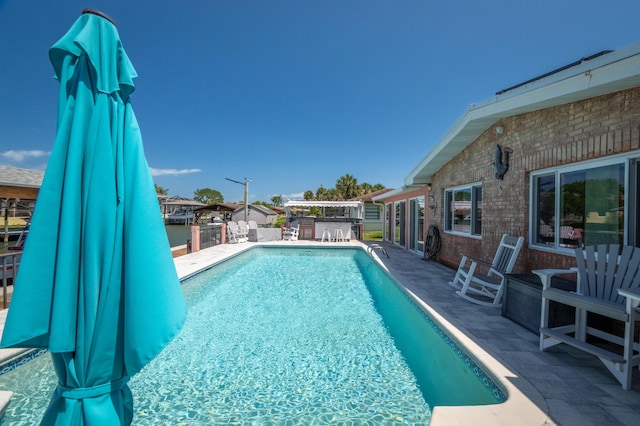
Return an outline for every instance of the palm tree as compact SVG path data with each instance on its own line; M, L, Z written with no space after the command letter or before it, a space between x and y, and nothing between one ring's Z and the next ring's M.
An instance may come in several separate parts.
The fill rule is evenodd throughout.
M319 201L327 201L328 199L328 194L326 189L321 185L316 191L315 199Z
M359 195L359 190L357 180L356 178L349 174L346 174L337 180L335 188L338 193L338 197L343 200L350 199L355 197Z
M271 203L272 202L274 207L278 207L282 206L282 196L278 195L277 196L273 196L271 199Z
M161 195L168 195L168 189L162 187L156 184L154 184L155 186L156 194Z
M366 182L364 182L359 185L359 194L357 195L364 195L373 192L372 188L374 187L370 184Z

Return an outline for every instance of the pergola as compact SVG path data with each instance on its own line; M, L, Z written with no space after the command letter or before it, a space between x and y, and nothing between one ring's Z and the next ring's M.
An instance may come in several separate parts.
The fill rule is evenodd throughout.
M289 200L284 203L285 212L287 217L290 217L291 209L293 207L299 207L304 208L317 207L322 209L324 214L324 208L329 207L344 207L354 209L356 210L356 219L363 219L363 215L364 201L318 201L296 200Z
M206 213L209 212L217 212L221 213L232 212L241 206L239 204L223 203L214 203L212 204L197 208L193 210L194 216L194 223L198 224L198 220Z

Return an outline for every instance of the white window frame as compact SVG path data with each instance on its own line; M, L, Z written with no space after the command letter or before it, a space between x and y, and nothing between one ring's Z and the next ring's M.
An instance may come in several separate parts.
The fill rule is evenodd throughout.
M444 191L444 210L443 215L445 215L444 220L444 232L448 234L457 235L477 239L482 239L482 230L478 233L474 233L477 210L478 210L476 197L474 189L479 187L483 192L482 197L484 201L484 192L482 182L476 182L467 184L446 188ZM471 208L470 229L468 233L447 228L447 224L450 224L453 219L452 217L447 218L446 216L450 214L447 194L463 191L464 190L470 190L472 198L471 203Z
M418 196L412 197L409 200L409 249L417 253L422 253L424 250L424 231L426 216L425 207L426 209L426 198L423 194ZM420 234L418 227L420 204L420 200L422 200L422 208L423 232Z
M560 174L568 173L613 165L624 165L624 186L625 190L624 205L623 240L623 244L629 244L629 222L633 219L629 208L630 202L635 201L638 196L630 193L633 186L630 181L630 172L632 161L638 159L640 154L636 151L635 153L629 153L598 159L591 160L550 168L537 170L530 174L529 197L529 248L544 251L573 255L575 248L559 247L558 240L554 240L554 245L535 243L535 237L534 232L537 228L534 225L534 221L538 220L537 209L536 179L541 176L548 175L554 175L556 187L555 202L555 215L559 218L560 200ZM558 234L558 224L556 224L554 232Z

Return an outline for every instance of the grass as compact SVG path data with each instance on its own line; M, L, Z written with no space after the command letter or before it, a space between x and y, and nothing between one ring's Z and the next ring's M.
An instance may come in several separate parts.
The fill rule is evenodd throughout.
M361 239L368 241L382 241L382 231L365 231L363 234L363 238Z

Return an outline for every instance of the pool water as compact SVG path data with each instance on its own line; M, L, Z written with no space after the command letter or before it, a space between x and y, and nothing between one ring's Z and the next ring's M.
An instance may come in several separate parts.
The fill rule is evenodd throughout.
M361 249L342 249L256 248L186 280L183 285L189 314L184 329L162 353L130 381L135 403L135 425L231 423L236 424L429 424L432 406L489 404L504 401L504 395L488 378L396 285ZM49 356L42 356L0 377L0 388L17 392L6 413L5 424L31 424L39 422L56 382Z

